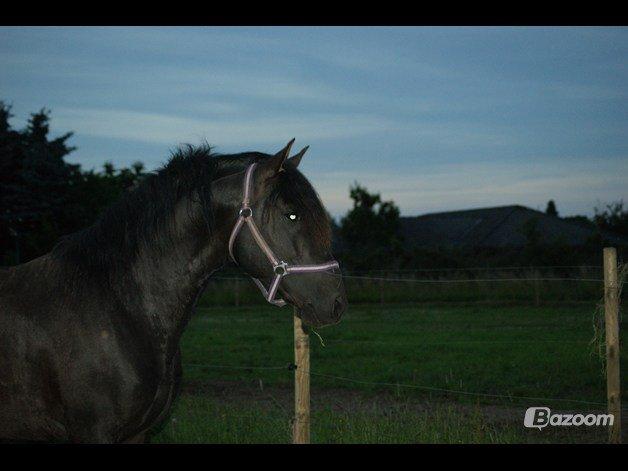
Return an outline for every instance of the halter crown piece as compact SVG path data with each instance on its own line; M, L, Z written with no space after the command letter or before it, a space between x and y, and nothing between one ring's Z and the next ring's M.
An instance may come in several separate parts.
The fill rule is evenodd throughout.
M247 224L255 241L259 247L266 256L271 264L274 272L274 277L268 290L258 278L251 277L269 303L279 306L283 306L287 303L282 299L275 299L282 278L290 274L323 272L335 268L339 269L339 265L337 261L333 260L329 262L319 264L303 265L291 265L277 258L274 253L261 234L253 219L253 212L250 206L250 191L253 172L257 164L253 162L246 170L244 181L244 192L242 204L237 221L231 233L229 241L229 253L233 261L237 263L233 253L233 246L238 235L245 223Z

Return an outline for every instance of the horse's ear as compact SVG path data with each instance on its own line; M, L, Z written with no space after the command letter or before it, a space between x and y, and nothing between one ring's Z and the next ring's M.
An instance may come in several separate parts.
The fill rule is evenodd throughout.
M298 153L290 158L288 161L293 164L293 165L296 169L299 165L302 158L305 153L309 148L309 146L306 146Z
M283 167L286 161L289 156L290 150L295 140L294 137L284 148L271 157L266 159L262 161L261 165L264 169L266 176L269 177L273 176L282 171L283 171Z

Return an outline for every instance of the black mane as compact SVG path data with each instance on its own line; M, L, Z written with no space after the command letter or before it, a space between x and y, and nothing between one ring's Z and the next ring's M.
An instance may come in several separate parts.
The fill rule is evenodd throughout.
M195 147L189 145L175 151L164 167L146 176L137 187L131 189L115 203L106 209L94 224L78 232L63 237L53 250L52 255L82 267L88 267L97 272L112 266L127 267L136 257L140 246L152 246L160 250L167 250L171 245L171 233L168 226L178 202L183 198L198 197L203 209L203 222L210 235L217 225L211 210L212 205L211 182L217 179L243 170L251 163L271 156L257 152L249 152L228 155L214 153L209 145ZM279 177L270 197L273 201L280 198L291 203L304 217L304 223L316 240L326 244L330 240L328 217L316 193L306 178L294 167L288 164Z
M140 246L154 244L156 236L162 240L157 245L166 246L170 235L167 224L175 209L176 204L183 198L198 194L204 213L204 222L209 232L213 231L215 223L211 209L210 183L218 178L244 169L248 163L264 155L256 152L231 155L220 155L212 152L211 147L207 145L196 147L188 145L175 151L165 166L145 177L136 187L131 189L103 212L94 224L80 231L63 237L53 249L52 254L82 266L88 264L101 268L109 265L117 259L126 264L134 259Z

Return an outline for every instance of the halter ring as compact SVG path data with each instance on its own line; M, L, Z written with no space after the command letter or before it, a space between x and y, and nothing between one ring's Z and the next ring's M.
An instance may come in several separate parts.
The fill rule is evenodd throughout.
M281 262L274 266L273 269L274 273L279 276L283 276L287 274L287 263L282 261Z
M252 209L249 207L244 207L239 210L239 215L245 219L252 217Z

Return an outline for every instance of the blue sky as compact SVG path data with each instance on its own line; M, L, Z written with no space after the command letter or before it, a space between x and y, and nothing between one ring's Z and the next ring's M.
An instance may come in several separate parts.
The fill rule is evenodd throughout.
M13 104L13 126L22 127L29 113L44 106L52 110L52 134L74 130L71 142L79 148L68 160L88 168L99 167L108 160L119 166L142 160L150 170L166 162L170 150L182 143L210 142L221 153L255 150L274 152L295 136L297 147L311 145L302 167L335 217L351 207L347 188L355 180L399 204L403 215L517 203L543 210L548 199L555 199L561 215L592 214L594 205L623 198L628 203L628 28L357 28L218 27L196 28L43 28L1 27L0 32L0 99Z

